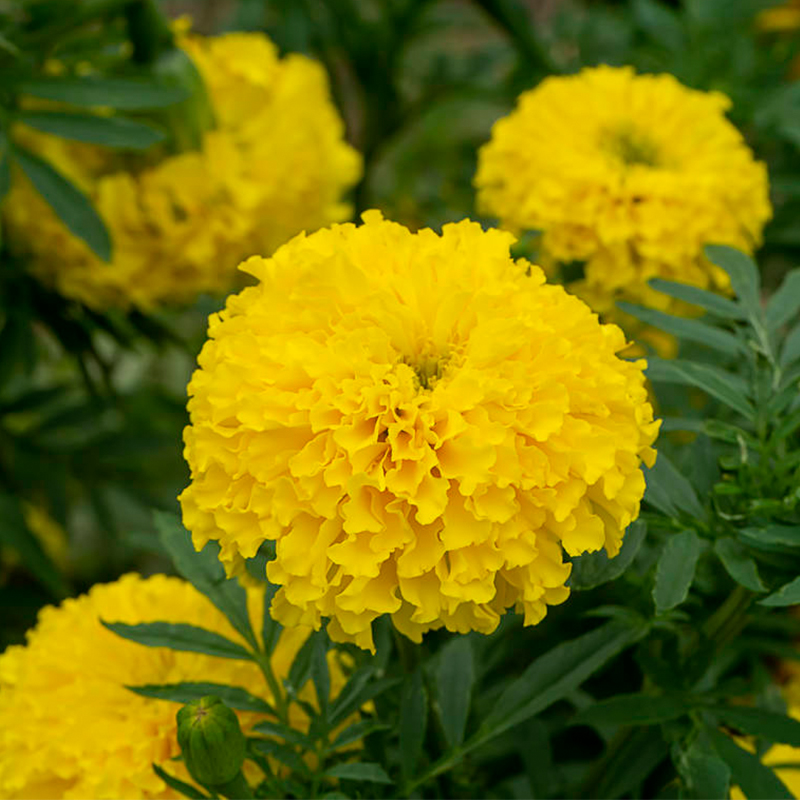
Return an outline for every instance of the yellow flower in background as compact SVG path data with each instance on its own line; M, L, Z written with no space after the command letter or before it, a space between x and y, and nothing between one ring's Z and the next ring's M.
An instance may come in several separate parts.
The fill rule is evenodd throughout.
M766 166L754 159L741 134L724 116L731 102L721 93L690 90L670 75L636 75L632 68L600 66L569 76L547 78L534 89L522 94L514 111L494 124L491 140L481 148L475 182L481 212L498 217L502 226L515 232L542 231L540 257L549 272L581 261L584 275L566 286L600 313L614 319L614 303L618 298L665 310L682 311L669 297L647 287L647 279L659 277L722 292L729 288L727 273L705 260L701 249L707 243L728 244L750 253L760 243L762 228L771 215Z
M15 250L31 255L34 274L64 295L99 310L111 307L149 309L159 305L191 302L200 292L222 293L234 286L238 261L254 253L269 253L297 233L349 218L351 210L341 197L361 176L361 157L343 140L343 123L331 101L326 74L319 64L299 54L279 59L276 47L261 33L234 33L212 38L188 35L179 41L202 75L216 119L216 127L204 134L202 149L169 156L155 164L93 146L80 145L28 130L19 132L25 143L60 170L90 197L110 232L114 254L110 265L101 261L65 227L25 179L19 177L4 207L9 239Z
M616 355L627 344L620 328L602 324L583 302L546 282L540 268L508 256L513 235L466 221L414 234L371 210L360 228L347 223L294 239L268 259L253 257L241 266L260 282L229 298L224 312L210 316L208 337L189 387L191 424L185 431L185 454L191 468L192 482L181 496L184 522L199 549L214 538L228 573L236 574L265 540L276 540L276 558L268 564L268 579L281 586L271 611L284 625L328 623L330 636L372 649L371 621L390 613L397 629L416 641L429 629L492 632L506 609L517 608L529 625L539 623L549 606L566 600L570 565L563 560L562 547L571 555L605 548L612 557L618 552L625 528L637 515L644 488L641 461L652 464L657 430L644 386L643 361L628 362Z
M756 26L763 31L777 32L781 33L797 31L800 27L800 0L787 0L761 12L756 17Z
M176 703L142 697L126 689L126 685L208 682L240 686L270 702L271 698L259 668L251 662L143 646L119 637L101 625L99 619L132 624L155 621L191 623L238 641L242 640L219 611L186 581L159 575L147 579L130 573L112 584L95 585L88 594L42 610L25 646L10 646L0 657L0 798L157 798L178 796L152 771L153 762L185 781L190 779L181 761L168 761L180 753L176 735ZM271 659L278 681L287 675L292 659L310 632L307 627L283 632ZM263 593L249 593L254 629L259 631ZM263 717L255 713L237 712L246 735ZM331 662L332 687L337 692L343 683L341 671ZM297 706L291 706L300 716L292 723L299 728L307 727L307 721Z

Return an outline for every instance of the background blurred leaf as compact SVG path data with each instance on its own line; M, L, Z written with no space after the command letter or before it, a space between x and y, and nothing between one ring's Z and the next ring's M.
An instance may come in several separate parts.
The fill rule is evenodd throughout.
M72 105L94 107L105 107L120 110L146 110L166 107L187 99L189 91L181 87L143 79L95 77L69 78L52 77L25 81L15 88L22 94Z
M41 111L29 111L18 114L19 121L38 130L67 139L96 144L113 148L123 148L144 150L164 140L167 136L164 132L150 125L120 117L109 117L87 114Z
M460 636L451 640L443 649L440 655L436 674L437 680L437 697L442 727L450 747L457 747L463 740L471 701L473 681L475 677L472 648L469 638Z
M101 260L108 262L111 258L111 239L103 221L85 195L44 160L20 147L15 147L15 159L33 185L73 234L85 241Z

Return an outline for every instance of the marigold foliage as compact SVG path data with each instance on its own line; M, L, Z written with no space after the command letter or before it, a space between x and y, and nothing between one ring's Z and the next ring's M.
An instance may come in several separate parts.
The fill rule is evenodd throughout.
M198 548L214 538L229 573L237 573L265 540L276 540L276 557L267 568L268 579L281 586L270 613L286 625L330 620L329 635L372 649L371 622L381 614L391 614L395 627L417 642L428 629L493 632L503 612L513 606L533 625L569 594L562 547L571 555L603 548L616 555L626 526L637 516L645 484L639 462L653 463L657 428L644 386L643 361L627 362L616 355L627 344L619 327L602 324L583 302L546 282L540 268L509 258L513 235L466 221L445 226L441 236L428 229L413 234L374 211L365 213L363 227L346 224L295 238L267 260L255 256L241 266L260 282L229 298L225 311L210 317L208 337L189 387L191 424L185 431L185 451L193 479L181 497L184 521Z
M201 292L220 293L232 288L238 262L253 253L270 253L295 234L348 218L352 212L341 196L361 176L361 158L343 139L343 124L330 98L326 74L320 64L298 54L279 59L276 46L259 33L232 33L217 37L183 36L180 42L204 78L217 126L205 134L201 151L182 152L155 163L21 129L18 135L91 197L111 234L114 252L111 265L101 262L82 241L72 235L20 174L4 207L12 246L33 256L32 271L63 294L97 309L112 307L147 309L163 304L190 302Z
M731 101L721 93L689 90L670 75L636 75L632 68L599 66L572 76L551 77L520 96L516 110L494 124L491 140L481 148L475 182L480 210L499 219L502 226L514 231L542 231L540 256L547 269L584 261L584 276L568 286L601 314L613 313L615 300L624 299L667 310L681 311L670 298L649 288L645 282L655 276L725 292L730 284L726 273L706 260L701 250L707 243L728 244L750 253L760 243L762 228L771 215L766 166L756 160L740 134L724 115Z
M271 702L259 669L253 662L218 658L197 653L146 647L121 638L100 625L100 620L129 623L164 621L194 624L241 641L222 614L189 583L161 575L146 579L132 573L111 584L95 585L88 594L42 610L25 646L11 646L0 657L0 796L6 798L29 797L66 798L157 798L178 796L152 771L152 763L164 765L167 771L186 781L190 779L181 761L165 763L180 753L176 737L176 703L141 697L124 686L184 682L211 682L241 686ZM286 676L295 654L309 633L308 627L283 632L271 660L278 679ZM237 712L245 734L262 718L259 714ZM251 615L258 624L263 595L251 592ZM343 677L332 662L332 683L340 688ZM297 726L302 728L305 719L296 719Z

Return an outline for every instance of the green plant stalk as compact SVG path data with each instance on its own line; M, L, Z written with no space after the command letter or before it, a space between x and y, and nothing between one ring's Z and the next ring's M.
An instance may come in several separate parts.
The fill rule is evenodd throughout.
M232 780L225 784L205 787L211 790L215 794L221 794L222 796L231 800L250 800L254 797L251 788L243 776L240 770L239 772Z
M253 657L264 676L274 700L275 707L280 722L289 727L288 708L288 701L286 696L275 675L270 662L269 655L259 650L253 652Z

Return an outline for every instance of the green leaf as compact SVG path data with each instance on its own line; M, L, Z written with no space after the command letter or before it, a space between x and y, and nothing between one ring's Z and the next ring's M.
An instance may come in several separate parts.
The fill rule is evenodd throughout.
M758 572L756 563L747 550L741 543L732 537L724 537L717 540L714 545L715 552L728 573L737 583L754 592L764 592L768 589L763 583Z
M164 140L167 136L164 132L147 124L120 117L103 117L98 115L43 111L31 111L20 113L16 119L31 127L67 139L114 148L145 150Z
M314 742L310 737L300 731L296 730L277 721L265 721L255 725L253 730L261 734L275 737L287 743L299 746L305 750L314 750Z
M451 748L458 746L463 740L471 702L472 688L475 679L473 655L470 640L462 635L447 643L440 654L436 677L438 708L443 730Z
M0 494L0 545L8 546L18 554L25 568L57 598L62 598L68 593L67 585L38 540L28 528L19 499L9 494Z
M322 774L326 777L376 783L392 784L393 782L380 765L376 763L366 762L359 763L347 763L339 764L327 770Z
M689 796L695 800L707 800L711 798L727 798L729 794L731 771L725 762L721 759L709 748L703 746L699 740L695 740L689 749L679 755L676 765L688 791Z
M86 243L100 259L107 262L111 260L112 246L111 239L103 221L97 213L87 197L48 163L32 153L16 146L15 151L16 161L35 188L71 232Z
M693 706L689 699L678 695L655 695L643 693L634 693L611 697L581 710L571 721L572 725L586 724L591 725L652 725L678 718L690 712Z
M378 731L388 730L392 726L368 719L356 722L349 726L339 734L330 746L330 750L334 750L346 747L365 738L367 736Z
M655 278L647 282L651 287L668 295L700 307L723 319L734 320L740 320L746 318L746 312L739 304L713 293L686 284Z
M740 747L727 735L714 729L708 729L707 733L715 750L731 770L732 783L738 785L750 800L763 800L763 798L777 798L792 800L793 796L772 769L762 764L758 757Z
M522 675L511 683L501 695L481 725L477 741L484 741L497 735L534 716L571 693L615 656L640 639L647 633L648 627L641 622L637 624L623 624L618 621L612 621L586 634L558 645L543 655L535 659Z
M792 329L792 330L784 341L783 346L781 351L780 362L782 366L786 367L800 359L800 323Z
M405 782L415 775L417 765L422 754L427 724L428 698L421 669L418 668L406 681L404 685L401 698L399 726L400 766Z
M314 685L319 707L323 715L327 713L330 691L330 677L327 658L329 643L327 636L322 630L313 636L314 642L311 659L311 678Z
M794 269L787 274L778 290L771 297L766 308L765 317L768 328L774 332L792 319L800 310L800 269Z
M669 333L682 340L692 341L713 349L717 350L730 356L739 356L745 351L742 343L736 336L719 328L694 319L674 316L660 311L624 302L618 302L617 306L624 312L646 323Z
M49 100L87 107L107 107L120 110L144 110L168 107L189 98L189 91L179 86L138 79L85 77L68 78L54 77L26 81L14 88L23 94Z
M193 546L191 536L184 528L175 514L159 511L155 511L154 521L163 545L171 557L178 573L191 583L213 603L227 618L231 624L254 649L258 649L258 643L252 629L247 606L247 596L245 590L236 579L227 579L222 565L218 558L219 546L214 542L208 542L200 553Z
M649 357L646 372L649 380L688 385L701 389L727 405L747 418L753 418L754 410L746 395L746 388L742 380L737 376L706 364L678 359L669 360L656 357Z
M251 660L252 656L245 648L214 632L188 624L159 622L132 624L101 621L104 626L119 636L149 647L164 647L180 651L192 651L223 658Z
M696 533L690 529L679 533L670 535L658 561L653 596L657 613L662 613L679 605L685 601L694 578L695 570L700 553L701 543Z
M779 545L793 547L800 547L800 526L769 525L762 528L743 528L738 531L739 536L743 538L747 542L754 544L760 544Z
M219 697L232 709L276 716L276 712L272 706L264 700L253 695L241 687L232 686L207 682L183 682L174 684L126 686L129 690L142 696L184 704L189 703L209 695L214 695Z
M272 757L289 767L291 771L307 776L311 774L308 766L302 757L291 747L278 741L272 740L253 738L247 739L250 746L259 753Z
M729 275L732 287L737 297L752 321L761 319L762 314L760 300L760 276L757 265L751 258L741 251L731 247L722 245L708 245L703 250L710 261L725 270Z
M394 678L385 678L374 680L374 668L370 665L365 665L354 672L335 700L331 705L329 716L330 724L334 727L354 713L366 703L400 683L400 679Z
M677 516L676 511L681 511L697 519L702 519L706 516L706 512L699 500L691 484L677 469L664 453L660 452L653 467L645 471L647 489L645 499L670 516Z
M272 618L270 611L271 604L278 587L267 582L264 599L264 607L261 633L264 651L267 655L271 655L280 638L281 633L283 629L281 624Z
M284 682L289 692L294 696L299 696L306 683L311 679L312 665L315 650L320 636L320 632L315 632L308 637L298 651L291 665L288 676Z
M784 585L779 589L762 600L758 601L760 605L775 607L779 607L800 604L800 576L790 582Z
M771 742L783 743L796 747L800 747L800 722L784 714L757 708L741 706L723 705L708 709L727 724L748 735L762 737Z
M160 767L156 764L152 764L155 773L170 787L183 796L195 800L199 800L210 797L191 785L182 781L167 773Z
M640 519L631 524L625 533L620 551L614 558L609 558L604 550L591 553L585 553L577 557L571 558L573 566L569 579L570 588L577 591L588 590L614 580L622 575L634 560L645 538L647 529L644 521Z

